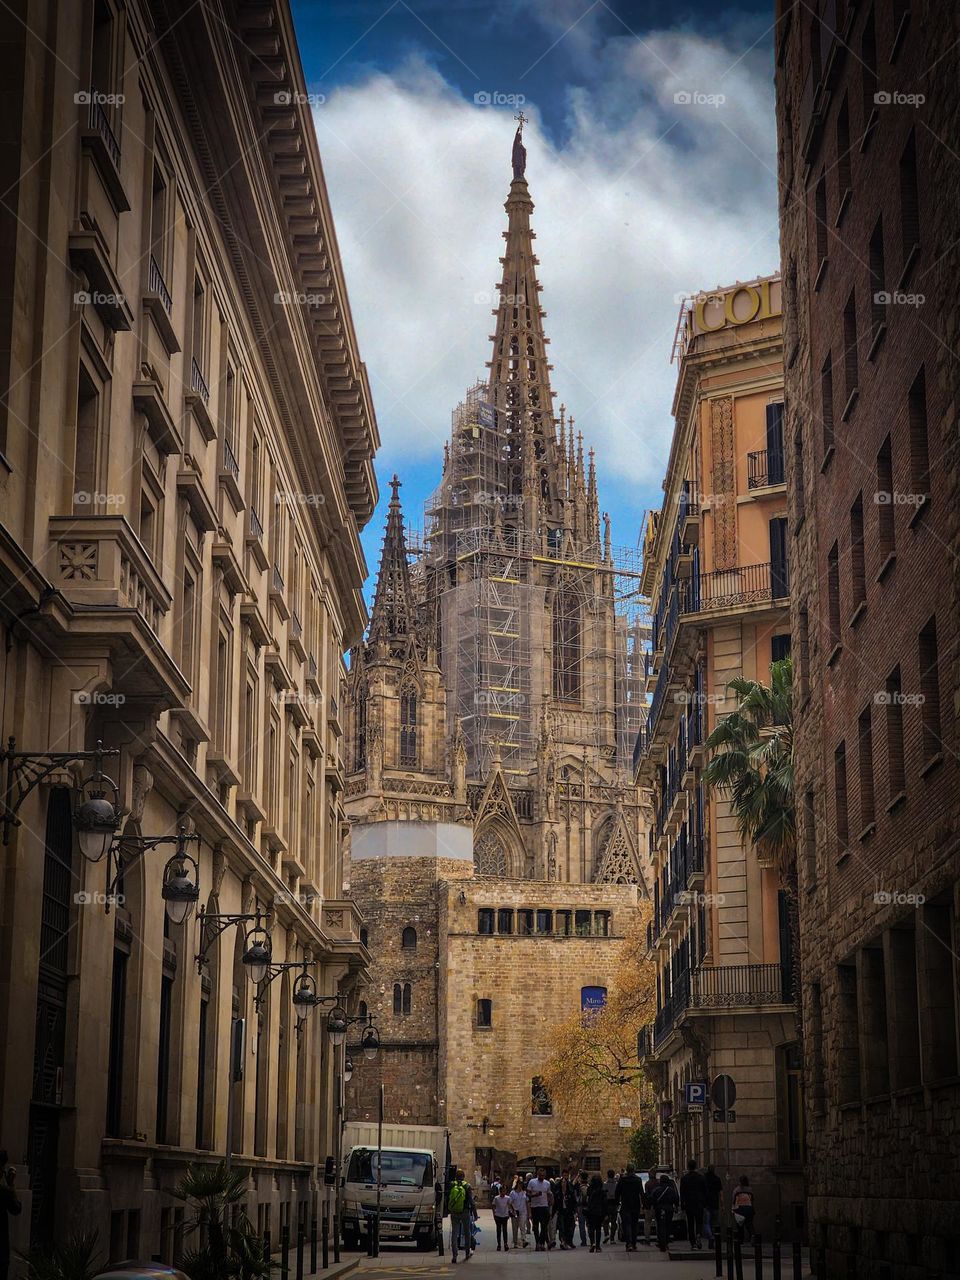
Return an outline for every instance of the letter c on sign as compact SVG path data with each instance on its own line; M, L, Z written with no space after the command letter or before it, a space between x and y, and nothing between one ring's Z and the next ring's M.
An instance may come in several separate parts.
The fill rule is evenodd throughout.
M725 318L728 323L736 325L747 323L752 320L758 315L761 305L761 297L759 291L751 286L741 286L727 294L725 301ZM735 313L735 301L742 292L751 296L753 304L751 311L747 315L738 318Z
M726 321L722 320L717 324L711 326L706 323L705 310L708 301L713 299L705 299L696 303L695 312L695 322L698 332L712 332L722 327Z

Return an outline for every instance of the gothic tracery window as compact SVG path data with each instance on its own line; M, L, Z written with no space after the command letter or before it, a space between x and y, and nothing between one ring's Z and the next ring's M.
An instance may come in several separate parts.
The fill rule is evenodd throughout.
M580 601L575 591L569 585L561 585L557 592L553 608L554 695L557 700L567 702L579 702L581 698L582 672L582 622Z
M418 702L417 691L414 686L407 684L402 687L400 695L400 767L415 768L418 762Z
M508 863L506 847L502 838L495 830L489 830L480 834L474 843L474 856L475 870L477 875L505 877L508 873Z
M354 771L364 770L366 764L367 710L368 691L365 684L358 682L355 695L354 726Z

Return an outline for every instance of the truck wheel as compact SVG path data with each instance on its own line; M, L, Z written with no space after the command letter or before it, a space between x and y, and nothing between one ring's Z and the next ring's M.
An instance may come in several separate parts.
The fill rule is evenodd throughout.
M352 1251L359 1249L359 1238L358 1234L352 1231L343 1230L343 1240L345 1249Z

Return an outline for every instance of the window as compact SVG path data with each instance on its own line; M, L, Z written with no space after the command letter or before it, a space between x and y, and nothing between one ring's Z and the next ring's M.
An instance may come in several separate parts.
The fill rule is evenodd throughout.
M888 931L886 938L889 958L887 992L888 1037L890 1050L891 1087L896 1091L921 1084L920 1034L918 1000L917 942L915 929L909 916Z
M877 92L877 60L874 16L872 11L867 14L861 41L860 57L862 80L862 103L863 137L861 147L866 144L868 133L872 128L876 111L875 97Z
M919 200L915 134L912 130L909 139L901 158L899 167L901 218L901 245L903 262L905 268L920 243L920 225Z
M794 505L794 529L798 528L805 516L805 476L803 442L802 430L798 429L794 435L793 450L794 457L792 490Z
M818 273L822 268L828 254L827 200L825 175L821 175L815 189L815 223L817 263Z
M565 936L571 935L572 929L572 914L570 910L558 910L556 913L556 933Z
M536 1116L549 1116L553 1114L552 1102L541 1076L533 1076L531 1084L531 1115Z
M113 954L110 1026L108 1060L106 1135L112 1137L120 1137L122 1130L122 1091L124 1068L125 1020L128 953L117 946Z
M517 911L517 934L527 936L532 934L534 930L534 911L531 909L521 909Z
M490 908L480 908L478 911L478 931L480 934L491 935L494 933L494 911Z
M402 930L401 943L403 949L415 949L417 945L417 930L411 926L407 926Z
M582 627L580 601L574 589L563 584L558 590L554 604L553 617L554 685L554 696L560 701L579 702L581 694L581 667Z
M799 611L798 620L798 642L799 646L798 661L799 668L798 675L798 692L801 700L807 698L809 691L810 649L809 642L809 610L805 604Z
M170 1066L172 1006L174 979L167 974L163 974L161 981L159 1016L156 1109L156 1142L165 1143L170 1141L168 1130L170 1085L171 1081Z
M821 370L821 415L823 434L823 449L825 457L834 449L834 396L833 383L832 356L829 352Z
M852 964L842 964L837 967L837 1001L838 1005L836 1074L837 1082L837 1100L840 1105L859 1101L861 1089L860 1080L860 1048L856 967Z
M859 953L860 982L859 999L862 1022L862 1053L865 1091L867 1099L887 1093L890 1087L887 1033L887 999L883 950L879 945L865 946Z
M100 487L99 480L101 440L101 400L97 385L81 364L78 383L74 470L73 510L75 515L92 514L101 506L94 501Z
M791 649L791 638L789 633L783 633L771 636L771 663L779 662L789 657Z
M957 981L954 957L956 953L956 929L950 902L934 900L920 906L922 928L918 929L919 989L921 1009L922 1056L925 1080L932 1081L954 1077L958 1071L957 1044Z
M395 1016L406 1016L411 1013L412 999L412 988L409 982L402 984L398 982L393 985L393 1012Z
M855 611L866 602L864 523L862 494L858 494L857 498L850 510L851 579L851 602Z
M400 692L400 766L406 768L416 768L418 761L418 735L417 731L418 713L418 703L417 690L412 685L405 685Z
M855 291L851 291L844 310L843 319L844 351L845 393L847 402L844 413L849 413L851 400L858 388L858 341Z
M541 909L536 910L536 932L539 934L550 934L553 930L553 912L549 910Z
M799 1046L795 1043L781 1046L777 1049L777 1074L779 1159L782 1164L800 1164L805 1154L805 1139L803 1113L803 1075L802 1058Z
M783 401L774 401L766 405L765 416L767 459L767 482L770 486L783 484L785 479L784 464L783 420L784 406Z
M769 522L769 530L771 589L773 599L789 596L789 572L787 546L787 522L785 517L774 517Z
M479 1028L488 1029L492 1027L492 1000L488 998L478 998L476 1004L476 1026Z
M598 937L608 937L610 934L610 913L606 911L599 911L594 914L595 933Z
M858 754L860 805L860 819L861 833L875 821L873 738L872 731L872 708L869 704L861 713L858 719Z
M190 569L184 568L181 596L181 624L180 666L185 676L192 685L196 682L196 662L197 632L199 625L199 611L197 606L198 594L197 581Z
M206 382L205 373L207 366L206 359L207 311L204 283L199 274L195 274L193 296L191 370L192 388L206 399L209 395Z
M816 833L815 810L815 794L813 789L807 789L804 793L801 813L802 829L801 835L802 841L805 888L809 891L815 887L817 878L816 863Z
M488 828L475 839L474 848L474 864L477 875L504 878L507 874L507 853L505 845L497 831Z
M849 839L848 799L847 792L847 777L845 743L841 742L835 750L834 773L835 807L835 827L838 851L844 853Z
M941 754L942 748L938 644L936 616L929 619L919 635L919 661L923 759L927 763Z
M576 910L574 915L575 927L575 932L577 936L590 936L592 931L592 925L591 912L588 910Z
M836 125L837 165L838 191L838 208L842 205L848 193L852 188L850 148L849 107L847 98L845 95L838 111Z
M839 564L839 549L838 544L834 543L828 555L827 567L828 621L828 655L841 643L841 610Z
M810 984L809 990L810 996L809 1033L807 1039L811 1061L811 1086L813 1115L823 1115L826 1109L823 1038L822 985L818 982Z
M369 932L367 926L361 926L359 933L360 942L365 947L369 947Z
M408 982L403 984L402 1007L402 1011L405 1016L411 1014L412 1002L412 984Z
M898 664L887 678L885 691L887 763L888 769L888 796L891 801L903 792L905 785L903 724L903 698L900 668Z
M870 240L869 249L870 306L872 341L875 342L886 321L886 309L890 298L885 291L885 268L882 217L877 222Z
M925 503L930 493L930 471L925 372L922 367L910 389L908 397L910 471L912 499L919 505Z
M497 930L499 934L506 935L511 935L513 932L513 910L509 908L500 908L497 912Z
M364 1019L368 1017L368 1006L366 1001L360 1000L358 1004L357 1013L359 1017Z
M149 266L149 287L151 292L159 293L168 312L173 308L166 282L170 277L168 255L169 246L170 204L168 182L162 163L158 157L154 155L151 194L151 209L150 232L151 254Z
M878 515L878 547L881 558L881 568L895 551L894 490L891 437L888 435L877 455L876 474L877 491L876 496Z
M364 770L366 763L367 712L367 688L365 684L359 684L357 688L354 706L355 727L354 738L354 771Z
M206 1096L208 1069L207 1057L209 1050L209 991L202 991L199 1008L196 1101L195 1147L202 1149L208 1146L206 1120Z

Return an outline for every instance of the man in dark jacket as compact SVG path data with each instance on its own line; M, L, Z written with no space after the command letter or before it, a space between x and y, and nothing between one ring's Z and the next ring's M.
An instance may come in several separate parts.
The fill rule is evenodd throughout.
M692 1249L702 1249L702 1233L704 1210L707 1200L707 1188L704 1175L697 1170L697 1163L695 1159L689 1159L686 1173L681 1177L679 1191L681 1205L686 1217L688 1239Z
M619 1208L622 1229L627 1252L636 1252L637 1226L643 1196L643 1182L637 1174L634 1166L630 1164L619 1181L617 1187L616 1198Z
M659 1186L651 1192L651 1200L653 1204L657 1231L657 1240L660 1251L666 1252L669 1248L673 1215L679 1203L679 1199L676 1187L669 1175L661 1174Z
M706 1190L706 1198L704 1210L704 1228L709 1243L713 1244L715 1233L719 1228L723 1194L723 1184L712 1163L707 1168L704 1178Z

